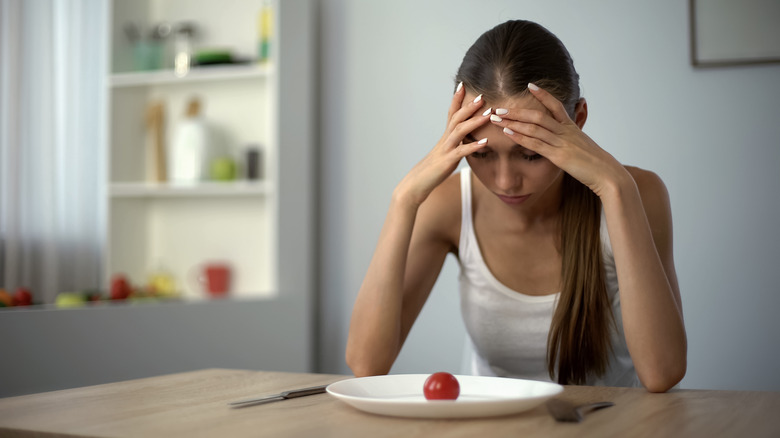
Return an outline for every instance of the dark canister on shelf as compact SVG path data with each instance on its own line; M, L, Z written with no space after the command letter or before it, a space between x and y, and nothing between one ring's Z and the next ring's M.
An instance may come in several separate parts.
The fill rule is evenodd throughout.
M248 147L246 153L246 178L249 180L256 180L261 178L260 171L260 166L261 162L260 155L260 150L257 146L251 145L253 146Z

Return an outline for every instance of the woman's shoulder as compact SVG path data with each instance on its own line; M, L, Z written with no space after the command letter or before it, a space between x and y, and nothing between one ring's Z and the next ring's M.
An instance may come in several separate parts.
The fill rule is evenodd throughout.
M626 165L625 168L632 177L645 204L648 202L656 202L663 201L664 199L668 200L668 192L665 184L659 175L652 171L633 166Z
M456 245L460 233L461 217L461 203L460 172L455 172L433 190L427 199L421 205L417 215L417 225L441 238L445 239Z
M635 166L628 165L624 165L624 167L634 179L638 186L654 186L659 184L663 186L663 182L659 176L655 172Z
M665 184L659 175L652 171L633 166L624 166L634 180L640 195L646 213L651 224L666 223L671 221L671 210L669 194Z

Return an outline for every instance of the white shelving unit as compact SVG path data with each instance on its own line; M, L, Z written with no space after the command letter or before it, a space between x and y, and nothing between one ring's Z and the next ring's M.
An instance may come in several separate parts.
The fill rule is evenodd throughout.
M112 67L108 79L110 100L108 209L108 233L105 270L105 285L114 274L123 273L136 285L145 284L150 274L161 271L170 274L185 298L200 299L206 294L198 280L201 267L210 262L228 262L232 268L231 295L236 298L274 298L278 292L277 276L279 199L277 195L278 155L279 140L277 122L279 77L276 73L276 52L268 62L192 68L186 76L179 77L170 69L132 72L132 47L122 30L129 21L141 26L143 36L154 24L188 22L198 25L192 48L228 47L237 55L246 58L255 55L258 37L257 24L262 1L195 2L180 0L145 0L141 1L114 1L112 13ZM230 155L239 166L239 179L247 147L259 147L261 152L261 180L224 182L205 181L193 184L175 184L154 181L150 138L146 123L147 110L156 102L164 105L165 146L174 143L177 123L182 120L187 103L194 96L202 102L204 115L221 155Z

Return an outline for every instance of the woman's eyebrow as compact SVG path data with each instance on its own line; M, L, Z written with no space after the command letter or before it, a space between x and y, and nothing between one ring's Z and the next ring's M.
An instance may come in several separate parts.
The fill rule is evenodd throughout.
M464 139L471 143L473 142L477 142L477 140L469 133L464 136Z

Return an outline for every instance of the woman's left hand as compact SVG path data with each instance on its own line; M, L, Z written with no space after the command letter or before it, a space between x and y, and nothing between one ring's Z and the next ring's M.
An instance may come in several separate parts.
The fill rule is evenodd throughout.
M507 113L498 115L502 119L498 122L495 117L490 117L493 124L504 128L504 133L516 143L547 158L555 165L587 186L600 197L608 187L626 177L627 171L614 157L604 150L582 131L580 126L569 117L562 103L548 92L529 83L529 91L548 111L523 108L509 108ZM586 113L582 116L587 116L587 106L577 109ZM586 105L583 99L579 105Z

